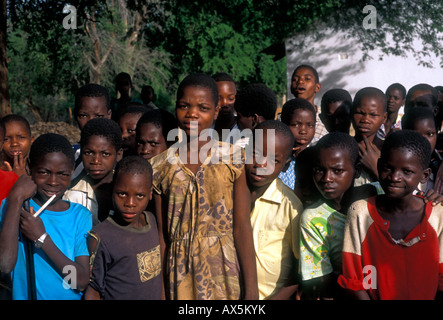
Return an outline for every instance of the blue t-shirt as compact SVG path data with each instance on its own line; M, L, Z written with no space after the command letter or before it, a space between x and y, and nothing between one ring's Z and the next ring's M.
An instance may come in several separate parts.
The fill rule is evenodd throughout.
M54 243L66 257L74 261L77 256L89 256L89 252L87 246L87 232L91 230L92 226L92 217L90 211L81 205L71 202L68 210L59 212L44 210L39 216L43 221L46 231ZM52 266L52 264L44 252L40 249L34 248L34 260L37 296L37 300L79 300L83 294L69 287L69 285L74 285L73 281L75 272L75 268L66 268L66 273L60 275ZM18 255L15 267L11 274L12 282L12 296L13 300L28 300L28 288L25 250L23 241L23 237L20 233L19 240ZM0 209L0 228L2 225L6 210L7 198L2 203ZM40 207L31 198L30 204L36 212Z

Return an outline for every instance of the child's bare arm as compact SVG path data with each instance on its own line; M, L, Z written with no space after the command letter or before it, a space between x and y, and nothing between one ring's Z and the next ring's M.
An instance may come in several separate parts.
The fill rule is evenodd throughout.
M250 194L247 185L245 171L243 170L241 176L234 182L234 215L233 219L234 239L240 265L241 272L244 282L244 294L242 298L247 299L258 299L258 290L257 273L255 256L255 252L253 244L252 229L250 219L250 213L251 207Z
M17 260L20 216L21 212L24 211L22 207L25 200L32 197L36 191L36 186L30 177L23 175L25 176L20 176L12 188L8 198L8 202L1 229L0 230L0 271L6 273L11 272L15 266Z
M83 291L87 286L89 282L89 255L81 256L77 256L74 261L65 256L55 244L52 240L49 234L48 234L41 248L48 257L53 263L58 273L63 277L68 275L67 270L71 273L74 269L76 273L76 290ZM21 211L20 220L20 229L24 235L31 241L35 241L46 232L43 222L40 217L33 217L34 211L32 207L30 212L23 210Z
M100 293L90 286L88 286L85 291L84 299L87 300L101 300L101 298Z

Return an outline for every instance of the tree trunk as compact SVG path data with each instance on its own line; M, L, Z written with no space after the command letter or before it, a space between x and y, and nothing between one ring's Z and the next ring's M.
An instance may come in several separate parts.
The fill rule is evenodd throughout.
M0 18L0 116L2 117L6 115L11 113L9 93L8 86L8 74L7 59L6 50L7 28L7 7L6 0L0 0L0 11L1 9Z

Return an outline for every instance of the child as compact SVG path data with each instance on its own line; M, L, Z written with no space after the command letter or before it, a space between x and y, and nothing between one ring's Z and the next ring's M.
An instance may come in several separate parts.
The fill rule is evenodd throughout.
M426 108L412 108L401 120L402 128L416 131L426 138L430 144L432 152L429 167L431 171L429 178L425 184L419 184L418 191L426 192L426 191L434 188L434 184L436 181L436 175L442 161L440 154L436 150L437 138L436 119L434 113L430 110Z
M299 215L302 211L302 204L292 190L285 185L277 177L282 168L290 161L291 149L294 144L294 139L291 132L287 126L278 120L267 120L257 125L254 130L254 138L260 133L264 136L262 146L254 139L254 155L252 163L245 165L248 186L251 193L251 201L252 205L251 218L256 260L259 295L259 299L289 299L297 290L296 278L299 254L298 240L299 230ZM273 141L270 138L269 131L274 131ZM259 169L269 171L262 174Z
M113 119L117 121L118 114L125 110L129 103L135 103L142 104L141 100L131 97L131 91L133 88L131 77L127 72L121 72L116 76L115 81L115 89L119 97L116 99L112 99L111 104L113 114L112 115Z
M153 110L142 105L130 105L120 113L117 121L119 125L121 130L122 142L123 156L133 155L136 154L136 128L138 120L148 111Z
M35 271L36 296L38 300L79 300L82 296L82 290L87 286L89 279L89 254L86 241L87 232L92 228L92 221L90 212L83 206L62 200L63 195L69 185L74 165L74 154L70 142L63 136L56 134L49 133L39 136L33 143L30 150L29 163L32 179L25 175L20 177L12 188L8 198L4 200L0 209L1 214L0 247L0 272L11 272L13 294L13 300L31 299L28 290L28 281L27 262L25 254L25 240L33 242L35 247L33 251ZM34 217L34 213L54 195L54 199L38 217ZM24 202L29 198L30 212L23 209Z
M300 227L300 269L302 280L303 299L312 299L339 298L340 294L336 285L337 278L341 271L341 254L343 239L343 230L345 225L347 204L353 193L353 181L359 175L358 156L358 146L355 140L346 133L334 132L326 135L317 142L313 161L313 182L322 197L304 210L301 216Z
M234 105L235 110L237 114L237 125L241 133L234 130L232 132L234 144L242 147L246 147L252 134L252 131L257 124L266 120L274 120L276 116L277 104L277 99L274 92L264 84L249 84L238 92Z
M173 144L174 141L168 141L168 133L177 127L176 118L170 113L162 109L157 109L155 110L149 111L142 116L137 123L136 130L136 136L137 154L147 160L149 160L156 155L160 154Z
M173 147L151 159L156 210L161 244L167 247L162 249L162 255L166 277L166 299L258 299L258 293L255 261L250 220L250 195L246 184L243 149L225 143L212 140L210 134L206 140L202 133L210 129L217 116L218 90L215 80L205 74L190 74L181 82L177 91L176 114L179 128L183 130L183 142L186 147L184 152L177 154ZM222 156L226 161L222 163L213 159Z
M28 157L31 144L33 143L34 139L31 133L31 129L28 121L22 116L14 114L11 114L4 117L3 120L5 127L5 132L2 157L3 156L4 163L0 168L6 171L13 171L18 175L29 175L29 166L27 162Z
M295 98L301 98L306 100L310 102L314 107L316 114L316 119L317 125L315 135L313 139L314 142L319 140L322 136L328 133L326 129L321 121L319 117L319 108L315 104L314 100L316 95L321 89L321 85L319 80L319 76L317 70L313 67L309 65L299 65L294 71L291 77L291 87L290 89Z
M443 207L424 203L423 198L412 195L419 184L429 179L430 171L428 167L431 154L430 144L423 136L416 132L404 129L393 133L386 138L382 149L378 167L380 182L386 193L356 202L349 208L344 234L343 259L343 272L339 279L339 284L359 299L367 299L388 300L392 299L407 300L419 300L434 299L438 291L442 291L443 256L441 248L443 244L443 235L441 224L443 217Z
M77 122L79 129L82 130L86 123L90 120L96 118L106 118L111 119L112 113L110 102L110 97L107 89L100 85L91 83L83 86L78 89L75 95L74 116ZM75 159L76 159L74 172L71 179L74 179L80 175L84 176L83 166L80 154L80 144L76 142L73 146L75 153Z
M377 161L383 141L377 137L377 133L381 125L385 122L387 117L386 106L386 97L382 91L373 87L365 87L357 92L354 98L352 110L352 123L355 130L355 138L359 145L360 153L360 161L362 165L362 170L360 178L355 181L356 186L368 183L378 181L377 166Z
M428 84L421 83L416 85L415 85L408 90L405 101L405 114L409 112L412 108L417 107L424 107L430 109L437 115L438 111L438 92L435 88ZM439 131L440 129L439 125L438 127Z
M221 141L223 138L223 129L228 130L234 129L238 129L236 118L236 112L234 108L234 104L236 99L237 90L236 85L232 77L226 73L220 72L212 76L216 82L218 87L219 95L219 113L216 121L215 122L214 128L217 132Z
M155 96L154 88L152 86L148 85L143 85L140 95L143 104L149 107L154 109L158 109L156 105L154 103L156 97Z
M113 120L104 118L97 118L91 120L86 124L81 133L81 156L85 172L88 174L80 179L73 180L69 189L65 194L64 199L81 204L91 211L93 220L93 225L96 225L107 217L112 206L109 200L110 191L114 167L122 157L121 140L121 132L118 126Z
M286 102L282 108L281 117L281 121L289 127L294 137L294 144L292 148L292 152L291 159L287 167L279 174L279 178L289 187L294 190L295 184L295 164L297 155L309 145L314 138L316 123L316 116L314 107L307 100L300 98L296 98Z
M13 171L9 171L1 170L0 168L0 179L1 183L0 190L0 204L3 199L7 197L13 185L16 181L18 179L18 175ZM0 152L2 152L3 148L3 143L5 135L5 126L3 121L0 117Z
M331 89L326 92L322 97L321 102L321 113L318 115L328 132L333 132L337 131L347 133L349 134L351 122L351 116L352 100L351 96L347 90L341 89Z
M386 121L380 128L377 135L380 139L384 140L387 134L392 131L396 131L401 129L401 119L404 113L403 107L405 103L406 91L405 87L399 83L394 83L389 86L386 91L387 105L387 117Z
M145 210L152 195L152 168L148 162L137 156L128 156L120 161L116 167L113 180L112 200L114 205L114 214L93 229L99 242L90 247L90 252L94 252L94 257L91 280L85 294L85 300L159 300L161 296L161 268L160 249L158 233L155 217L152 213Z

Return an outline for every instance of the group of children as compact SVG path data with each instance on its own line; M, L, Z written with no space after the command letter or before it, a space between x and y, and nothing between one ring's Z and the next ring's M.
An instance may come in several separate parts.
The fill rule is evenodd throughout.
M234 80L224 72L211 76L199 73L191 74L184 78L177 89L175 115L151 105L128 103L122 109L114 109L106 89L96 84L86 84L76 94L74 113L81 131L80 141L73 146L61 135L50 133L33 138L27 120L17 115L5 116L0 123L0 147L3 151L0 221L0 271L9 276L13 299L82 299L90 300L159 299L177 300L268 299L435 299L443 286L440 280L443 272L443 208L439 205L443 199L438 191L443 183L443 173L438 145L438 92L427 84L416 85L407 92L401 84L391 85L385 93L374 87L363 88L352 98L345 89L331 89L322 96L320 108L313 103L321 87L318 73L311 65L300 65L291 77L291 90L295 98L286 102L278 116L276 95L264 84L251 84L237 91Z

